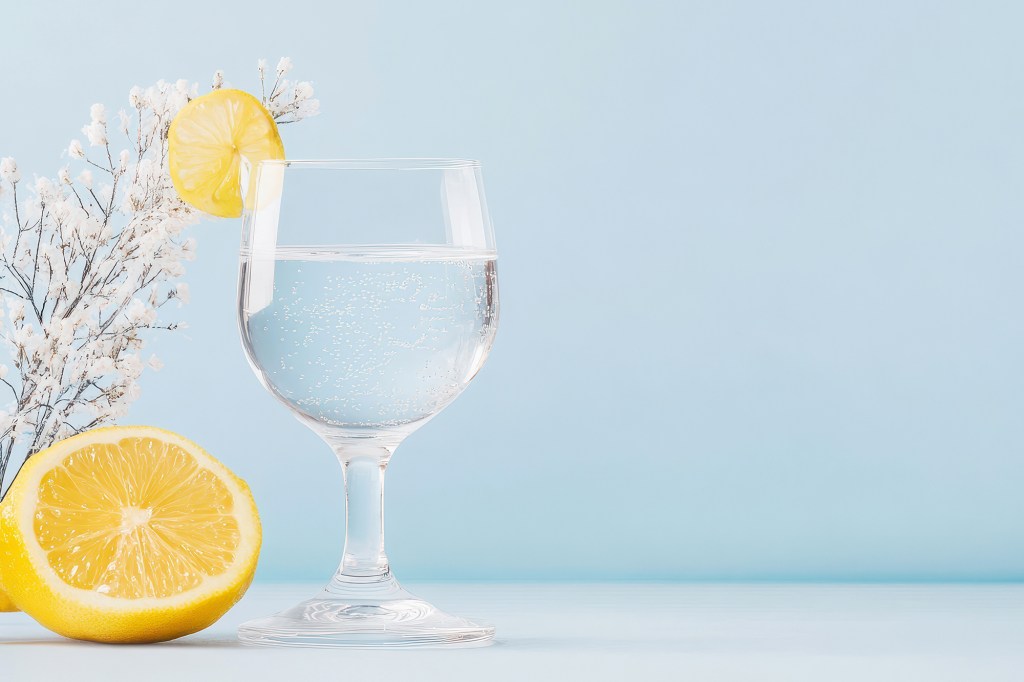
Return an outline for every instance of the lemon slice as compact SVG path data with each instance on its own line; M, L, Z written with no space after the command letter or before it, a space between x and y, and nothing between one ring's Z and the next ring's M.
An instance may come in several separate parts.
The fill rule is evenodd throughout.
M197 445L173 433L152 427L126 426L93 430L60 442L30 458L14 482L0 510L0 580L13 603L49 629L71 638L107 642L150 642L171 639L200 630L215 622L242 596L252 580L262 537L255 503L245 483Z
M220 89L192 100L177 113L170 126L168 134L168 160L171 179L181 198L201 211L220 217L239 217L243 207L241 188L241 160L244 156L252 166L265 159L284 159L284 149L275 121L260 101L248 93L234 89Z

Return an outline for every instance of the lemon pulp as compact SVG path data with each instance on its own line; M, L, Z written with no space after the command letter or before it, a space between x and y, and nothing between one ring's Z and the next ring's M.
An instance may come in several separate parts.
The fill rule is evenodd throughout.
M114 443L89 445L69 455L42 478L39 487L39 501L34 523L35 535L54 573L69 585L119 598L166 597L196 587L207 577L225 572L241 540L238 522L232 514L233 500L230 491L211 471L200 468L196 459L181 447L157 439L133 437Z

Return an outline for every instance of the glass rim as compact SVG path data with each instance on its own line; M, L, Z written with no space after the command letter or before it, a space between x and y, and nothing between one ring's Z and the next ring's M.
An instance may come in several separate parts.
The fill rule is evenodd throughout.
M435 170L458 169L480 169L480 161L471 159L430 157L421 158L409 157L407 158L367 158L361 159L347 158L301 159L265 159L257 162L257 168L262 166L291 167L320 170Z

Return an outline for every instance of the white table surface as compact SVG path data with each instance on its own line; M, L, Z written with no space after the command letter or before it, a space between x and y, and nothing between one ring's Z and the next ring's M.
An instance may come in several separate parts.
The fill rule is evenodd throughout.
M787 680L879 682L1024 680L1024 585L891 585L453 584L412 584L411 590L448 610L497 624L497 639L492 646L477 649L359 650L273 649L242 647L234 639L234 629L244 620L286 607L315 592L316 585L256 585L224 619L204 632L173 642L144 646L111 646L68 641L46 631L23 614L0 614L0 681L172 680L191 682L210 680L472 680L536 682L540 680Z

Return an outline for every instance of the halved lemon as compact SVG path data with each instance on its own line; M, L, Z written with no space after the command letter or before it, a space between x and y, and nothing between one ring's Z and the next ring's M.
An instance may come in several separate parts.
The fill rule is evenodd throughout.
M177 113L170 126L168 136L168 160L171 179L181 198L200 210L218 217L239 217L243 207L241 187L241 161L243 157L253 166L264 159L284 159L284 148L274 119L260 101L248 93L234 89L220 89L192 100Z
M60 442L30 458L14 482L0 510L0 580L13 603L49 629L71 638L107 642L152 642L176 638L203 629L217 620L242 596L252 580L262 539L256 506L246 484L196 444L172 432L142 425L95 429Z
M0 612L13 612L19 610L10 599L0 585Z

